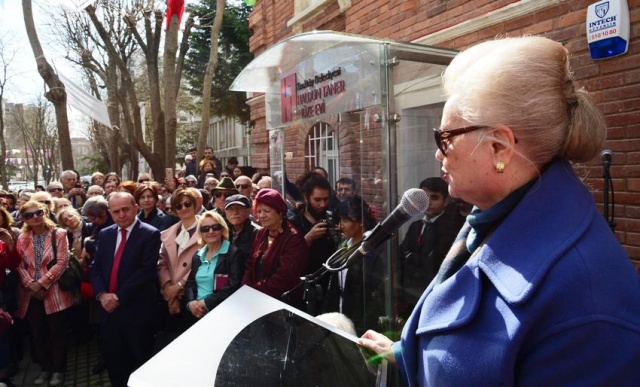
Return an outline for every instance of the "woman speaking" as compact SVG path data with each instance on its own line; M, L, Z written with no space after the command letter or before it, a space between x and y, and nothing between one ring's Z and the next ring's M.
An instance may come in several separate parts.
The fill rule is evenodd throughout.
M451 195L475 206L432 283L426 289L404 327L400 341L395 343L379 333L367 331L359 343L397 364L408 386L456 386L633 385L640 381L640 281L630 261L595 206L592 195L575 173L571 163L588 161L597 155L606 137L605 122L586 92L576 87L570 73L568 52L561 44L542 37L523 37L484 42L459 54L444 73L444 86L447 97L440 128L435 130L436 154Z

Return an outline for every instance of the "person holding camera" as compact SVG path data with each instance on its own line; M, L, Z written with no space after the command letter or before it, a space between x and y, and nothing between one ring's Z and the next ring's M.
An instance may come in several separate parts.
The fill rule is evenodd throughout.
M331 185L327 179L317 173L310 173L302 183L302 191L305 202L298 208L297 214L289 219L302 234L309 248L309 263L307 274L316 272L329 257L335 253L341 240L340 234L336 229L337 223L331 212L327 211L331 190ZM318 311L322 301L322 295L311 292L307 300L307 312L313 315ZM329 278L325 276L319 282L323 294L326 290Z

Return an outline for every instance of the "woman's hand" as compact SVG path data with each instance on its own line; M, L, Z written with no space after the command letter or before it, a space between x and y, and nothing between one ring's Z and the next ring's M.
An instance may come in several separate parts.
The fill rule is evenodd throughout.
M35 281L34 281L30 284L29 284L28 288L31 294L34 295L43 290L43 287L39 282Z
M163 289L163 294L165 301L170 302L174 299L176 299L180 296L182 289L178 284L174 284L172 285L166 285Z
M175 298L167 302L168 303L169 313L173 315L181 313L180 312L180 302L178 298Z
M190 302L188 306L190 311L194 316L195 317L199 319L203 317L206 313L206 309L204 305L204 300L199 300L201 301L194 301Z
M396 360L392 349L393 341L382 334L368 329L358 341L358 344L372 352L372 357L376 357L380 359L384 358L392 364L396 365Z

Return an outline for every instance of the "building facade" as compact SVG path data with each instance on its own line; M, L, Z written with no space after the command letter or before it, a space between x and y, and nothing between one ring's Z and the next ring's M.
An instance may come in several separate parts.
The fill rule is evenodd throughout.
M258 0L249 20L252 30L251 49L256 57L281 41L301 33L317 30L328 30L395 40L456 50L462 50L477 43L502 36L541 35L563 43L571 53L571 64L578 82L589 90L605 115L609 131L605 147L613 152L611 171L615 196L616 235L636 267L640 268L640 127L640 42L636 41L640 31L640 2L629 1L631 31L629 51L624 55L611 59L595 61L590 58L585 26L587 7L596 1L532 0L405 0L360 1L356 0L296 0L289 2ZM398 198L391 194L389 200L377 197L377 192L386 184L393 183L397 192L416 186L423 178L438 175L439 169L433 157L435 145L430 137L422 134L433 126L438 126L444 99L438 91L438 78L415 75L412 79L396 74L394 112L399 117L396 126L387 139L380 131L374 111L370 116L361 114L353 120L345 120L344 116L330 115L304 120L295 125L286 125L277 133L268 126L264 94L248 94L252 120L256 123L250 139L253 146L252 165L260 170L272 171L283 164L291 180L313 166L321 166L328 170L332 183L344 176L354 177L359 183L360 193L369 201L388 211ZM602 212L603 191L602 164L599 158L576 167L592 190ZM386 155L379 142L393 142L396 154ZM281 140L284 157L279 161L272 145ZM390 157L391 170L386 173L378 161Z

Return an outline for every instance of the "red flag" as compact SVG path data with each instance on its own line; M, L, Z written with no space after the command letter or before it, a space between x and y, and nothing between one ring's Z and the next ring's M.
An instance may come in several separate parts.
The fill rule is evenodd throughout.
M180 25L182 16L184 11L185 4L185 0L168 0L167 19L166 27L169 28L171 19L174 14L178 16L178 26Z

